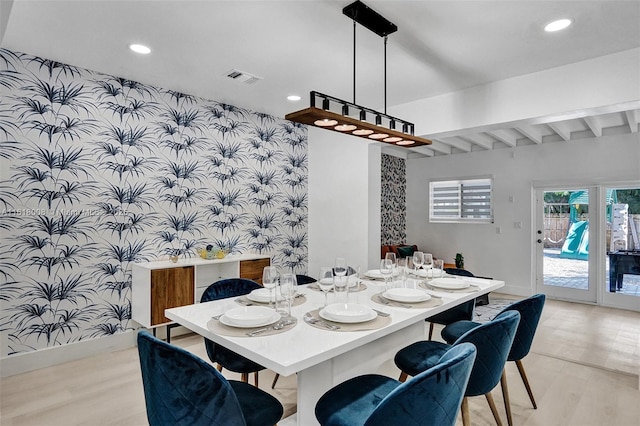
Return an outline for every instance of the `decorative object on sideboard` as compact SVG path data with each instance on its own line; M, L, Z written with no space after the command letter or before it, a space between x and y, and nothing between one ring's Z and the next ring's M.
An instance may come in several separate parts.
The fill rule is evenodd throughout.
M456 268L463 269L464 269L464 258L462 254L463 253L457 253L455 258L455 262Z

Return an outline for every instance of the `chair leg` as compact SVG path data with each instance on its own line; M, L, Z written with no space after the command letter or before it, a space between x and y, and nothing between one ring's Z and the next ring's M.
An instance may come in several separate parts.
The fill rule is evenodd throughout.
M512 426L513 424L509 395L507 383L506 370L503 370L502 376L500 381L503 395L504 403L508 422L508 426Z
M429 329L428 340L432 340L432 336L434 328L434 323L432 322L430 322Z
M489 405L497 425L502 426L502 424L496 407L492 396L490 392L489 392L485 394L485 396Z
M258 374L260 373L256 372L254 374L254 381L255 387L259 387L259 378Z
M274 389L277 381L278 381L279 377L279 373L276 373L274 378L272 384L271 388Z
M532 390L528 381L522 361L523 360L516 360L515 362L528 394L531 401L534 409L537 409L537 405L534 398Z
M400 382L405 382L407 380L408 374L404 372L401 372L399 379Z
M241 373L241 381L245 383L248 383L248 378L249 374L247 373Z
M464 397L462 402L461 409L462 416L463 426L471 426L468 402L468 398Z

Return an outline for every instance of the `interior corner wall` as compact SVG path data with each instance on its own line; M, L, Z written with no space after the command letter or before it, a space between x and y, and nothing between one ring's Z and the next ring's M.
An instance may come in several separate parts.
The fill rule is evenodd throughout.
M465 268L477 275L492 277L507 282L503 292L524 296L532 294L535 290L533 255L535 235L533 184L540 181L592 185L620 182L640 182L640 133L613 135L570 142L557 142L428 158L407 160L407 234L423 250L452 264L457 251L464 254ZM463 224L429 223L428 183L430 179L456 179L485 175L493 175L494 224ZM516 228L516 222L522 222L522 228ZM496 233L499 226L502 233Z
M311 127L308 132L309 160L309 180L308 184L309 204L309 272L311 276L317 276L320 266L333 266L336 257L345 257L349 265L369 268L370 237L370 228L379 228L379 190L376 194L378 218L377 223L375 210L372 217L369 213L372 206L376 204L372 197L370 172L377 173L377 182L381 179L378 171L370 166L372 159L370 143L356 137ZM375 244L379 253L379 230ZM379 164L380 156L378 148L377 160Z

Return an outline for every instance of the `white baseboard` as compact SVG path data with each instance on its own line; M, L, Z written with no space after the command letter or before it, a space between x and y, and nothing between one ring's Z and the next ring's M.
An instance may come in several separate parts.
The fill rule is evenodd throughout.
M0 359L0 377L3 378L26 372L64 363L100 354L135 347L137 332L133 330L125 332L106 337L77 342L75 343L7 356Z

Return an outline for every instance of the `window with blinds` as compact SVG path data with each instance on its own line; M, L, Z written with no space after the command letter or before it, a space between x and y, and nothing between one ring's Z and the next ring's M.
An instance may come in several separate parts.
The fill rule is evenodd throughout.
M429 185L430 191L430 222L493 222L492 197L492 179L488 178L472 179L441 181L431 181Z

